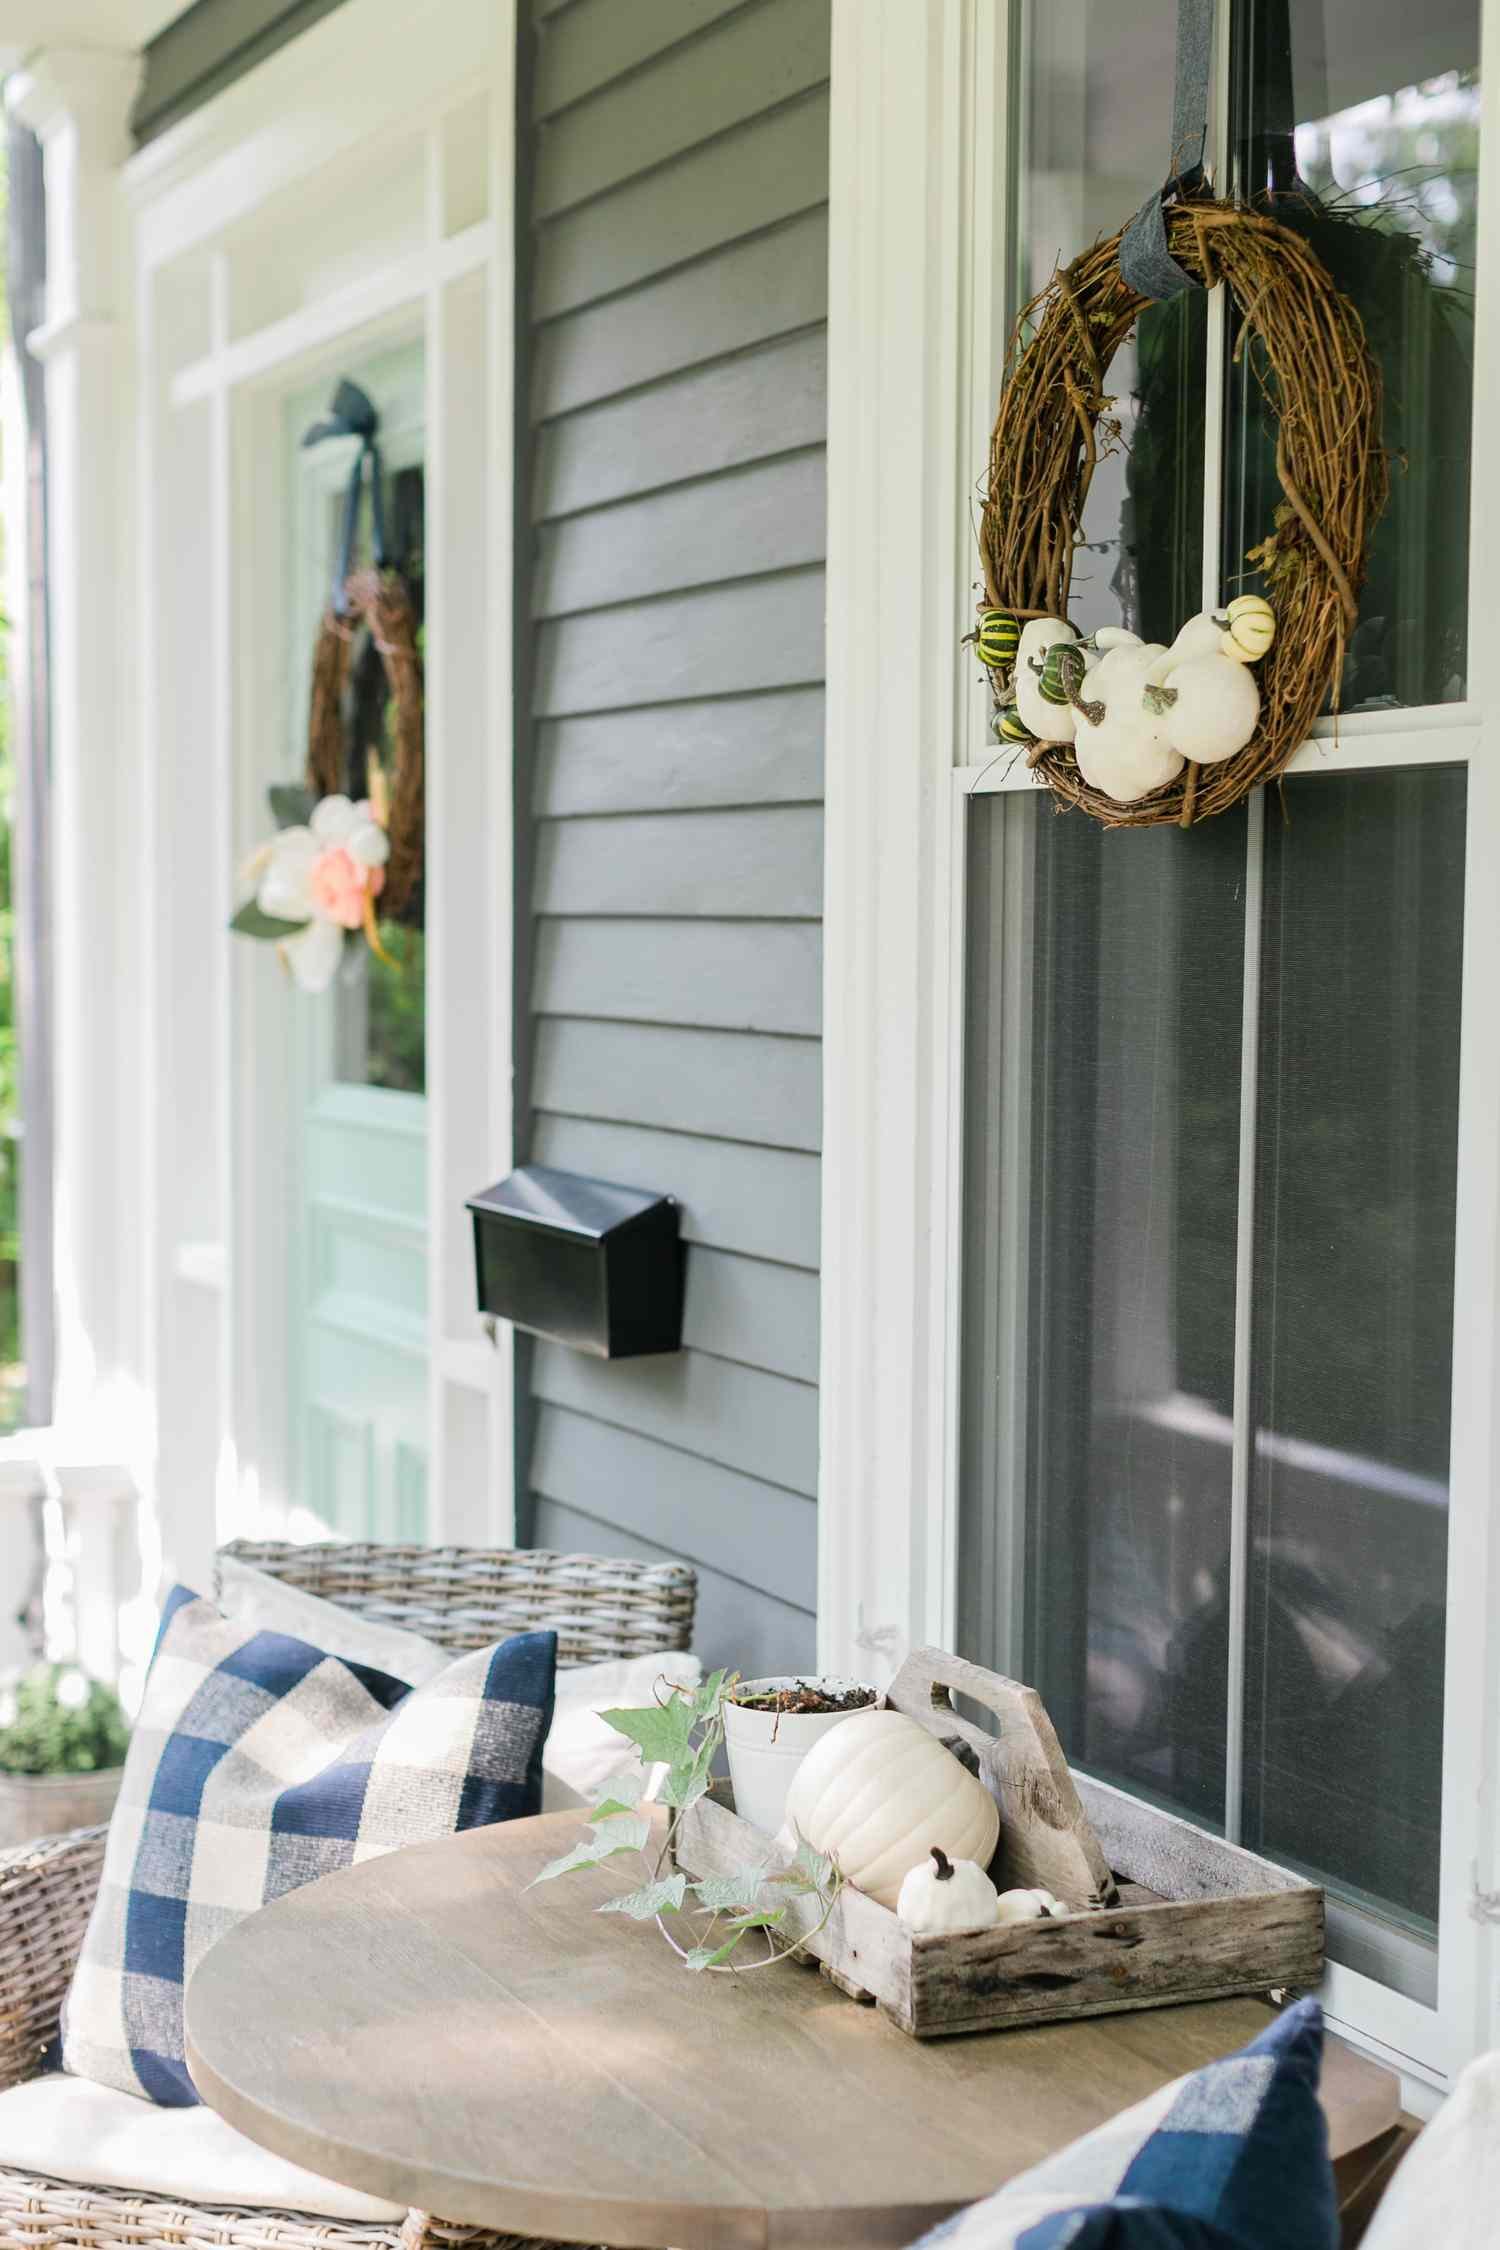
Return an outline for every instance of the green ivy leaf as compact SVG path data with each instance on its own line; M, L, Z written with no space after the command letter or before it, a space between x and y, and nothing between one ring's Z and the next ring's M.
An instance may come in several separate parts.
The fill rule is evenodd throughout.
M592 1802L593 1817L597 1819L636 1812L648 1785L649 1775L638 1765L627 1765L597 1786Z
M713 1912L755 1908L759 1905L766 1880L765 1869L761 1866L741 1869L728 1874L701 1879L693 1884L695 1894L704 1908Z
M268 800L273 818L280 829L308 824L318 799L312 790L300 784L274 784L268 790Z
M708 1792L710 1786L712 1764L717 1744L716 1739L710 1738L701 1745L689 1764L673 1765L660 1792L660 1800L671 1808L684 1810Z
M309 925L305 922L296 922L268 915L252 900L241 907L232 918L229 926L231 930L257 939L279 941L295 936Z
M769 1878L771 1882L785 1887L795 1895L825 1895L841 1881L840 1871L832 1858L817 1851L800 1835L796 1854L789 1868Z
M691 1737L694 1724L693 1704L684 1698L673 1697L666 1705L635 1709L611 1709L601 1714L607 1724L636 1744L646 1765L664 1763L671 1767L689 1763L692 1757Z
M700 1722L716 1716L725 1681L729 1674L722 1668L710 1674L701 1684L692 1701L693 1718Z
M686 1888L686 1877L679 1873L649 1883L632 1893L604 1902L597 1910L602 1913L619 1913L639 1921L654 1919L659 1914L679 1911L683 1905Z
M757 1908L732 1916L728 1926L739 1934L757 1928L777 1928L784 1922L788 1910L786 1905L772 1910Z
M692 1948L685 1957L685 1964L690 1970L701 1971L717 1965L733 1953L740 1941L738 1934L716 1948L701 1946Z
M591 1836L568 1853L548 1863L533 1879L528 1888L576 1870L596 1865L619 1853L643 1849L651 1834L649 1820L629 1814L599 1819L590 1823Z

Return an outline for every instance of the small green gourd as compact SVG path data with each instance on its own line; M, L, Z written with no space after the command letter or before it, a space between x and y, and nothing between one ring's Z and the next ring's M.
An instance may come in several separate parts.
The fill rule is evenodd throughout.
M1020 637L1019 621L1010 613L1000 608L986 608L981 614L976 638L979 657L990 668L1008 667L1014 660Z

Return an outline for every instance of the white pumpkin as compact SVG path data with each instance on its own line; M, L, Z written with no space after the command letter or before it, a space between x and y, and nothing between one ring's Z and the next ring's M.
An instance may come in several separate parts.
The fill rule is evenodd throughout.
M1166 694L1173 699L1163 715L1165 741L1175 751L1199 763L1212 764L1233 756L1249 742L1254 733L1260 710L1259 691L1245 661L1222 655L1198 655L1173 666L1165 681Z
M997 1925L1003 1926L1035 1919L1053 1918L1067 1915L1068 1908L1047 1890L1038 1888L1016 1888L1000 1893L997 1898L994 1920Z
M1120 803L1131 803L1177 777L1184 761L1167 742L1162 719L1146 702L1145 688L1170 659L1161 644L1131 642L1112 645L1089 677L1077 715L1075 753L1080 771L1088 784Z
M904 1878L939 1846L952 1861L970 1859L985 1867L994 1854L999 1832L999 1810L989 1792L929 1730L905 1714L891 1710L864 1710L853 1715L821 1737L798 1768L787 1798L788 1823L817 1850L834 1857L848 1882L894 1910Z
M985 1869L972 1860L953 1861L938 1847L934 1847L925 1861L910 1870L901 1883L896 1909L899 1921L914 1934L954 1934L991 1928L997 1920L998 1894Z

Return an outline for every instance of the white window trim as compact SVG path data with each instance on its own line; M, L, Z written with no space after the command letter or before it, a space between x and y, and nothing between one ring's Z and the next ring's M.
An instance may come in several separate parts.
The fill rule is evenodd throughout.
M227 937L238 858L264 826L263 802L244 752L269 708L240 661L258 588L241 549L253 547L276 393L351 350L407 335L424 343L427 444L429 734L445 751L428 762L428 1476L430 1537L499 1544L514 1536L512 1352L486 1343L474 1310L466 1195L509 1168L512 1142L511 991L513 870L511 705L514 94L516 0L456 0L394 19L382 0L351 0L128 161L122 172L122 297L133 304L135 614L130 623L140 685L132 787L142 839L126 911L130 955L141 965L138 1213L133 1237L141 1396L217 1424L218 1494L157 1507L153 1536L168 1567L201 1579L215 1543L243 1524L237 1441L274 1467L285 1435L283 1264L268 1217L280 1204L275 1059L289 1047L255 953ZM173 929L164 902L181 836L169 829L171 657L157 595L163 528L157 489L175 412L203 401L212 417L212 575L204 606L215 674L214 787L201 845L218 871L217 918L202 934L217 992L218 1051L204 1060L217 1085L221 1222L213 1241L182 1241L153 1053L174 989ZM396 141L424 144L426 173L423 243L280 319L232 336L222 242L250 245L272 200ZM485 290L484 593L446 583L448 510L466 526L475 514L475 460L450 457L451 400L475 389L449 320L459 292ZM450 235L444 227L444 120L479 97L489 99L489 218ZM153 281L174 260L206 270L208 318L205 353L163 382L152 323ZM217 1394L195 1407L169 1391L162 1349L173 1294L194 1287L217 1334ZM445 685L460 645L468 661L461 711L445 724ZM279 578L273 549L258 557L271 600ZM476 1474L475 1414L483 1419L483 1474ZM461 1462L447 1448L451 1431L465 1432Z
M1010 0L834 0L832 66L823 1213L819 1623L820 1663L885 1678L913 1642L952 1643L956 1591L965 820L968 794L1031 784L996 764L982 690L957 645L977 568L971 523L1007 333L1007 127L1013 71ZM1300 772L1466 758L1469 792L1460 1112L1439 2001L1431 2010L1335 1967L1324 1991L1332 2019L1406 2072L1415 2099L1500 2037L1500 1121L1500 1015L1492 996L1500 933L1500 709L1475 702L1455 709L1347 720L1298 754ZM1500 586L1500 432L1480 408L1500 376L1500 161L1481 169L1470 600L1471 649L1489 647ZM1483 144L1500 150L1500 71L1483 79ZM1496 53L1500 0L1483 0L1484 55Z

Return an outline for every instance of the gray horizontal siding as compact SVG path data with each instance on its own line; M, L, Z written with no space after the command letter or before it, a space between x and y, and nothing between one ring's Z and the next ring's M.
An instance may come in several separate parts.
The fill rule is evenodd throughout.
M533 209L544 219L629 180L639 169L641 147L648 144L658 164L825 82L828 76L829 0L766 0L764 5L733 13L700 38L665 52L653 69L615 80L550 120L539 137Z
M685 927L681 921L553 918L539 925L532 991L536 1015L612 1019L744 1032L771 1032L812 1037L821 1029L821 929L817 923L776 923L760 926L723 919Z
M542 1114L534 1120L533 1153L539 1162L673 1195L680 1203L682 1231L685 1241L811 1270L817 1268L820 1236L820 1195L817 1157L805 1153L702 1138L679 1132Z
M558 818L589 814L808 803L822 796L824 698L822 688L803 688L744 697L574 717L537 728L533 803L536 814Z
M822 813L817 805L583 818L539 824L536 839L535 907L540 914L637 914L690 916L806 918L820 914L822 889Z
M652 1540L688 1560L801 1607L816 1570L816 1509L807 1499L660 1443L550 1404L539 1415L533 1462L533 1488L549 1500L595 1518L618 1521L622 1529Z
M825 442L826 340L819 330L763 346L628 395L580 410L546 427L539 435L533 479L533 510L539 521ZM698 497L705 519L718 525L722 548L733 545L740 489L726 486L721 507L707 494ZM600 526L603 537L628 551L636 521L627 518L621 526Z
M537 332L529 401L532 418L540 422L697 365L824 321L827 303L828 226L826 208L817 208L629 293L553 320Z
M825 552L825 467L821 448L717 478L709 506L696 483L602 512L591 510L543 527L537 542L534 615L540 618L821 562ZM733 524L732 538L726 542L725 523Z
M794 103L715 142L650 171L608 195L546 223L540 231L534 270L533 315L542 320L576 309L827 201L828 101L824 93Z
M559 8L534 0L529 511L530 940L524 1057L535 1159L676 1196L688 1251L682 1351L608 1364L541 1342L531 1351L531 1534L540 1542L691 1560L701 1575L699 1645L708 1659L751 1670L806 1667L814 1655L816 1540L825 495L828 0L575 0Z
M709 1665L729 1661L747 1677L811 1670L816 1658L815 1609L781 1602L753 1581L735 1579L698 1565L698 1595L694 1641ZM680 1559L673 1547L632 1534L611 1518L587 1515L538 1495L534 1501L533 1538L535 1545L557 1550L623 1556L653 1562Z

